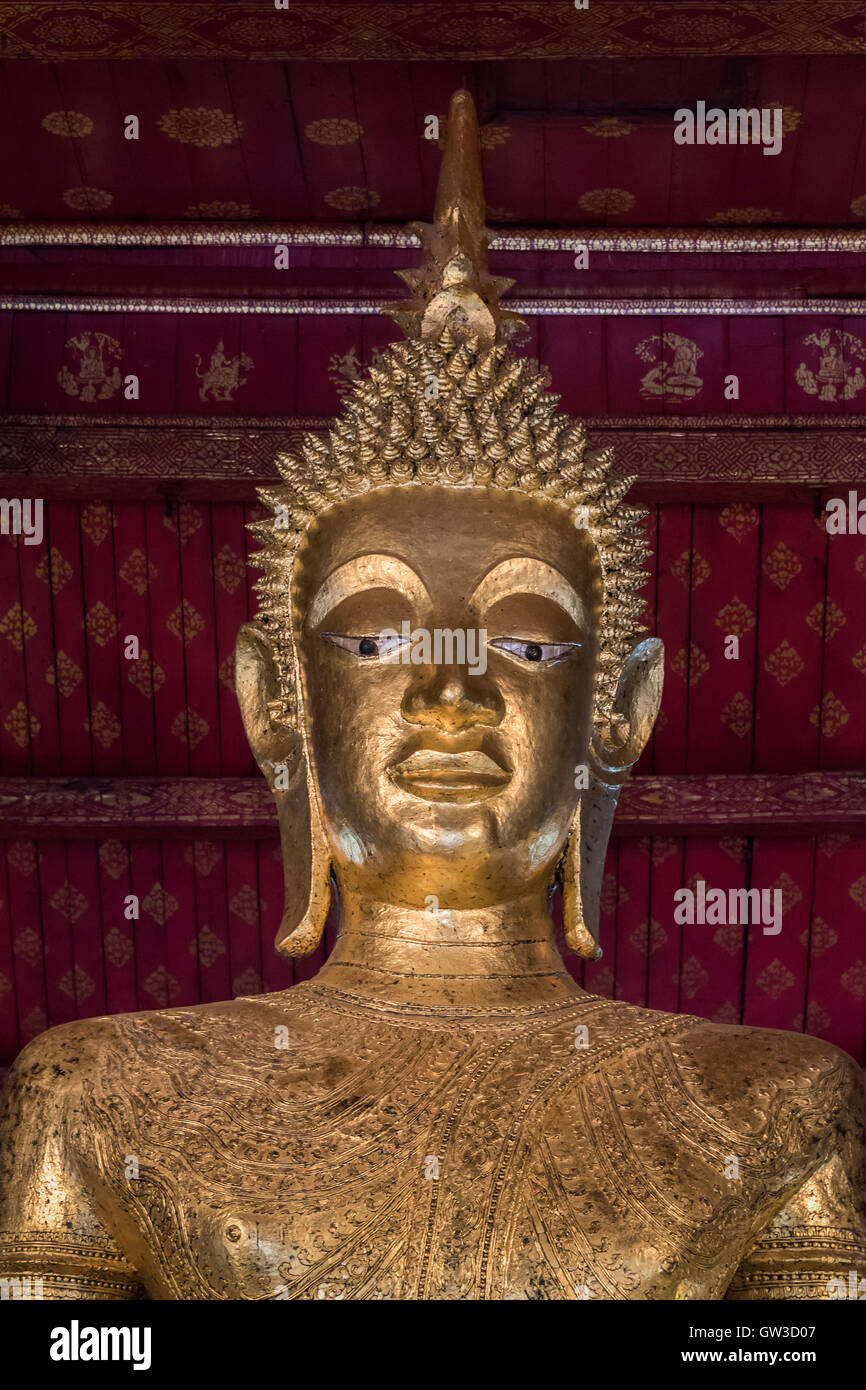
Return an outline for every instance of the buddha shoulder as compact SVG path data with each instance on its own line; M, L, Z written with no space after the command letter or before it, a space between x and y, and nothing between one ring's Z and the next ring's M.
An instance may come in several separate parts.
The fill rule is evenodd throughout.
M805 1161L820 1163L844 1142L866 1142L866 1090L862 1071L850 1056L832 1044L807 1035L779 1030L698 1022L694 1028L671 1039L670 1052L684 1097L735 1134L759 1136L788 1134L787 1154L796 1153Z

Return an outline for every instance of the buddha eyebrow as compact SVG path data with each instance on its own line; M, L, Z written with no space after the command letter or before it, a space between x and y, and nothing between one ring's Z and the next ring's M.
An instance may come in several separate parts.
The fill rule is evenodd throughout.
M573 587L560 572L544 562L531 557L520 557L501 562L485 575L474 591L473 598L480 608L488 608L496 601L512 593L531 593L552 600L569 615L578 627L586 625L586 612L583 602Z
M396 557L383 554L371 554L358 557L342 565L326 578L311 602L306 621L307 628L315 627L344 599L358 592L380 588L390 588L402 593L419 609L430 602L428 591L416 573L406 564Z

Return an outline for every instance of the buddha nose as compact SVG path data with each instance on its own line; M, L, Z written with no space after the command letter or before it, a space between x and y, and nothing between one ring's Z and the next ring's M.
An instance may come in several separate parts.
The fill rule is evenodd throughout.
M474 727L487 727L499 725L504 712L504 702L495 687L481 676L471 674L460 666L430 666L423 669L408 687L403 700L402 713L405 720L410 723L438 729L446 734L458 734Z

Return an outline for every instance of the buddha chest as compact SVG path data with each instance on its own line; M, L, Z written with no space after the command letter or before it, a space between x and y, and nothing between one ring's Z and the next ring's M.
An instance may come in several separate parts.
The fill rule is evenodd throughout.
M535 1007L465 1012L360 1003L330 989L303 984L281 994L214 1008L118 1019L119 1043L80 1101L81 1166L98 1208L153 1298L538 1299L720 1297L747 1242L756 1183L732 1185L725 1173L731 1134L704 1106L691 1104L673 1050L699 1021L656 1014L589 996ZM762 1152L757 1136L742 1136L742 1158Z

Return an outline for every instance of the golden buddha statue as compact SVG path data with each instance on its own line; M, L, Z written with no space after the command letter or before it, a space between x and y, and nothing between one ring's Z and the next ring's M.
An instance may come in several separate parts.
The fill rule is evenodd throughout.
M314 979L270 995L64 1024L28 1045L12 1070L2 1133L0 1276L37 1278L50 1299L828 1299L832 1282L866 1270L862 1083L846 1054L814 1038L665 1014L586 994L564 969L549 912L551 886L561 882L567 947L595 957L601 870L619 789L650 735L662 689L662 644L640 636L641 513L622 502L629 480L613 480L608 456L587 453L582 427L560 415L543 371L504 348L516 319L498 306L504 283L488 275L476 116L467 92L453 98L434 226L422 228L424 267L404 275L413 295L391 309L408 333L355 388L327 443L309 436L266 498L274 517L261 525L261 615L238 635L237 686L249 741L277 803L287 886L278 949L294 957L317 947L333 892L342 912L336 947Z

